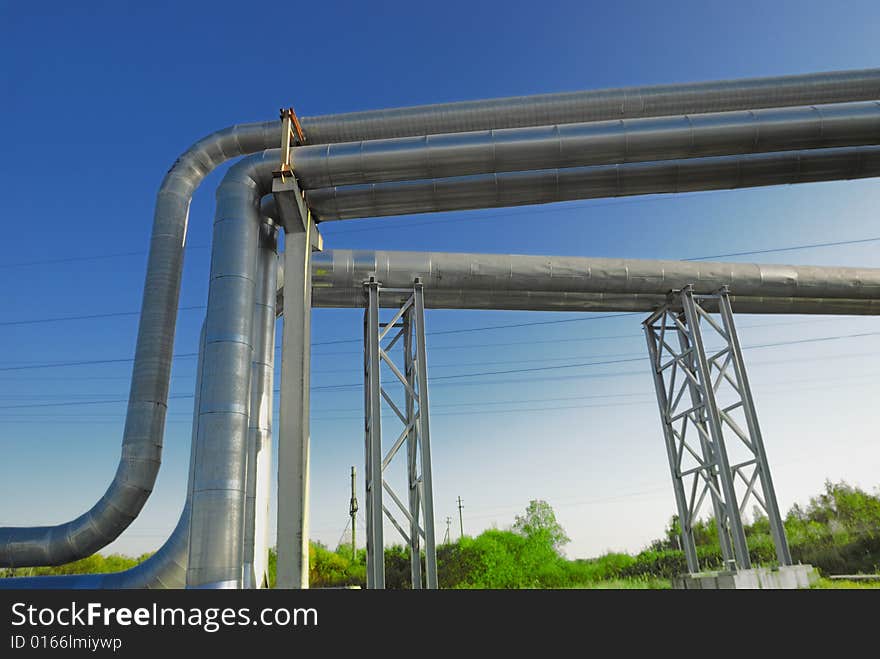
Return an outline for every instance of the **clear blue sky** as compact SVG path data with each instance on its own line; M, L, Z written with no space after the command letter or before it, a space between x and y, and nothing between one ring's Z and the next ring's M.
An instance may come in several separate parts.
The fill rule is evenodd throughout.
M137 314L90 320L9 324L23 321L139 310L155 191L175 157L201 136L232 123L270 119L291 103L302 115L545 92L876 67L880 5L875 2L575 2L313 3L149 2L16 3L0 0L0 114L4 157L0 163L0 426L0 524L56 524L80 514L104 492L117 464L125 403L80 404L76 402L127 398L131 363L8 370L53 362L131 358ZM544 374L443 381L432 388L435 503L441 537L447 514L457 520L455 497L463 497L466 533L509 524L533 497L549 500L572 539L568 555L591 556L610 548L635 551L660 533L675 508L649 370L646 361ZM541 207L347 222L324 227L326 247L664 258L682 258L880 236L878 183L871 180L664 197L578 202ZM876 409L880 338L876 335L751 350L746 355L782 508L819 491L826 477L874 488L880 472ZM437 376L644 354L639 317L599 319L583 314L429 312L429 330L578 318L576 322L438 336L429 340L429 368ZM313 399L313 537L334 546L347 522L349 465L363 466L361 391L315 391ZM175 523L184 497L192 400L171 400L162 470L142 515L110 549L133 553L157 548ZM349 344L314 347L314 383L319 386L359 382L359 312L316 310L313 327L315 343L351 339ZM878 320L751 316L740 318L744 345L880 331ZM222 171L207 179L193 200L181 308L205 305L213 195ZM766 254L736 260L880 267L877 242L862 245ZM181 310L175 353L195 353L202 310ZM195 359L181 357L174 365L172 395L192 395Z

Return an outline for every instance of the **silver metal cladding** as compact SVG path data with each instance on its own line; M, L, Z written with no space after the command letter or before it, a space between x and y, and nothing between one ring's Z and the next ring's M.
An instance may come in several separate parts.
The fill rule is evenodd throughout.
M277 145L279 135L277 121L228 127L202 139L181 155L166 175L158 191L147 269L120 461L114 478L103 497L88 511L74 520L54 526L0 528L0 567L64 564L88 556L116 539L139 513L150 494L160 465L177 313L189 206L192 194L206 175L216 167L231 158Z
M316 181L378 180L372 184L314 188L307 195L316 217L325 220L543 203L600 197L694 191L880 176L880 148L871 145L559 168L558 163L580 163L584 151L596 150L596 158L625 159L694 155L744 149L759 120L758 149L797 149L799 145L871 143L876 139L875 105L865 104L813 109L794 107L872 101L880 98L880 68L782 77L541 95L302 118L309 145L495 130L489 135L457 135L338 149L333 172L316 165ZM127 577L89 577L75 583L167 584L179 578L183 563L178 558L185 535L190 537L187 582L192 588L241 585L252 352L259 200L279 161L279 151L270 151L233 166L218 191L209 304L191 503L192 523L187 522L188 509L153 565L125 573ZM56 565L86 557L115 540L138 515L151 492L160 466L189 207L192 194L207 174L229 159L279 146L278 121L232 126L205 137L179 157L158 190L120 460L114 478L98 503L77 518L59 525L0 528L0 567ZM644 308L653 292L489 290L478 308L507 308L527 297L526 308ZM737 292L736 311L820 313L876 313L878 300L861 295L836 298L799 296L784 278L750 297ZM475 304L478 289L433 291L426 283L425 301L428 306ZM349 295L347 288L324 289L315 284L315 306L332 306ZM561 149L554 169L504 172L506 168L541 167L554 148ZM761 109L773 109L741 116L708 114ZM627 120L610 125L565 126L610 120ZM390 178L408 178L421 172L426 179L385 182ZM463 170L485 172L461 177Z
M192 502L187 588L215 588L219 584L241 586L242 579L251 377L254 345L253 323L257 286L257 264L260 233L260 200L269 190L273 171L278 165L277 151L267 151L241 160L229 170L218 188L214 230L206 328L206 338Z
M772 77L571 92L448 103L301 118L301 123L309 144L323 144L437 134L645 117L862 101L880 99L880 69L865 69Z
M0 589L163 589L184 588L186 581L186 569L188 557L189 530L191 496L195 463L195 448L197 435L202 372L205 338L205 326L203 322L200 338L196 374L187 494L183 510L172 533L162 546L148 559L132 568L121 572L100 574L26 577L0 579Z
M466 176L476 174L539 170L675 159L880 144L880 103L873 101L842 104L633 119L446 134L302 147L294 148L295 171L302 189Z
M358 289L373 276L386 288L408 288L417 277L424 283L426 295L440 291L477 290L515 294L522 292L547 292L663 295L670 291L692 284L697 294L711 293L726 285L739 296L790 297L880 300L880 268L866 268L718 262L518 255L350 250L330 250L312 255L313 294L320 298L330 289Z
M667 298L667 294L630 293L626 294L534 291L523 290L515 292L475 289L455 289L433 290L425 287L425 308L438 309L457 309L608 312L650 312L662 306ZM872 315L880 315L880 300L762 296L732 296L731 300L737 313L760 314ZM313 308L364 308L363 287L357 289L313 288ZM384 292L380 306L392 308L404 303L403 295Z
M673 160L503 173L314 189L306 192L307 201L315 216L322 221L538 204L585 199L742 188L836 180L848 180L880 176L880 146L862 146Z
M248 435L247 480L243 553L244 571L244 588L260 588L268 577L269 519L269 503L271 479L272 426L277 279L278 273L277 242L277 227L263 222L260 228L260 243L258 255L256 293L253 322L254 348L251 369L251 391Z

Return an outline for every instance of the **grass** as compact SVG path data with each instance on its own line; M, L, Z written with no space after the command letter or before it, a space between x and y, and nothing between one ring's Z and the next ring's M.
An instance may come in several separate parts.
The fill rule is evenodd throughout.
M671 589L671 582L666 579L651 577L643 578L621 578L576 584L571 588L580 589ZM880 580L868 581L839 580L821 577L810 589L871 589L880 590Z
M667 579L652 577L645 577L641 578L622 578L582 583L574 585L571 588L578 589L625 589L648 590L671 589L671 582Z
M875 589L880 590L880 580L867 581L838 580L834 580L822 577L811 587L814 589Z

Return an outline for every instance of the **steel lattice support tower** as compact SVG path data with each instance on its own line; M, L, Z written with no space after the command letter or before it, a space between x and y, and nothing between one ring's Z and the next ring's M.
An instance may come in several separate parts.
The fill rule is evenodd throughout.
M367 563L367 587L380 589L385 587L384 561L383 515L387 517L410 548L412 588L437 588L437 572L432 487L423 285L417 278L412 289L383 289L374 277L364 284L366 299L364 330L365 417ZM401 499L385 478L386 470L404 444L406 444L407 503ZM402 425L402 429L383 457L381 415L384 401ZM387 323L380 322L379 296L383 290L390 293L409 293L408 297ZM396 389L384 388L381 375L383 362L392 375ZM383 502L383 493L387 493L405 523L401 523ZM421 561L422 540L424 542L425 568L423 577Z
M709 295L695 294L691 285L671 293L666 304L645 320L644 325L681 529L682 544L690 573L699 571L693 528L707 494L711 499L723 557L730 569L747 569L751 567L742 518L751 500L768 519L779 565L790 565L792 561L772 481L726 286Z

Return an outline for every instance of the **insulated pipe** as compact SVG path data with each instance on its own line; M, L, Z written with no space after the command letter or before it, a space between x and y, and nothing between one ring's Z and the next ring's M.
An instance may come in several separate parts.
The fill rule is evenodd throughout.
M433 289L425 286L425 308L438 309L517 310L583 312L652 312L667 302L667 294L633 293L605 293L489 290L472 288L464 289ZM775 314L858 315L880 315L880 300L824 298L730 295L736 313ZM315 288L313 290L313 308L364 308L363 288ZM406 294L382 290L381 307L399 308L408 299ZM707 302L709 311L715 311L711 302Z
M710 294L725 286L738 296L828 298L880 301L880 268L835 267L693 261L454 253L341 250L336 249L314 254L312 258L313 291L318 300L326 299L332 289L360 290L362 299L363 283L373 277L385 288L410 288L415 278L421 279L427 292L479 290L492 293L501 292L515 296L524 292L632 294L663 295L692 283L696 294Z
M865 146L650 162L452 177L437 179L314 189L306 193L308 203L315 217L323 221L559 202L580 199L731 189L809 182L880 177L880 147Z
M321 144L436 134L646 117L859 101L880 99L880 68L773 77L572 92L471 101L349 113L302 118L301 122L308 144Z
M272 425L277 280L278 270L277 245L277 229L274 224L263 223L261 227L260 246L258 254L256 296L253 320L254 349L251 370L251 388L247 456L247 478L243 556L243 588L262 588L268 579L269 519L269 503L271 478Z
M268 148L278 142L277 121L229 127L204 138L182 155L167 174L158 193L121 459L114 479L102 499L77 519L57 526L0 528L0 566L55 565L85 557L114 540L138 514L152 489L160 461L188 209L192 194L205 175L230 158ZM567 94L443 105L303 119L310 143L386 138L412 135L564 123L657 114L661 115L877 99L880 71L865 70L750 80Z
M0 528L0 567L64 564L88 556L116 539L138 514L151 492L160 464L177 312L189 205L193 192L205 176L228 159L277 145L279 137L278 121L232 126L202 139L181 155L166 175L158 192L132 375L131 387L119 465L113 480L102 498L88 511L74 520L54 526Z
M273 169L278 167L277 151L268 151L241 160L229 169L218 189L212 248L211 271L206 322L206 338L192 502L187 588L240 588L242 584L251 370L254 342L253 323L260 224L260 199L270 191Z
M493 130L301 147L293 149L293 166L301 187L306 189L421 179L433 179L478 174L573 167L818 148L871 145L880 143L880 101L636 119Z
M189 527L191 508L191 498L195 460L195 448L197 435L205 339L205 326L203 322L200 338L196 374L189 469L185 504L177 524L168 539L151 557L134 567L124 571L113 573L27 577L0 579L0 590L5 589L170 589L183 588L186 580L186 568L188 556Z
M266 574L268 566L268 510L271 451L272 364L274 360L274 337L277 266L274 228L271 236L265 221L276 213L270 196L262 204L263 226L258 279L259 296L254 306L254 320L258 325L256 338L258 351L265 359L257 362L257 353L252 364L251 379L257 385L253 391L262 391L265 395L252 396L251 403L255 421L262 420L262 428L249 427L249 457L253 449L257 452L254 499L261 504L252 506L250 524L256 526L256 534L251 526L250 538L260 549L250 552L252 574ZM180 518L170 537L156 553L138 566L119 573L31 577L0 579L0 589L108 589L183 588L186 582L189 542L190 503L194 473L205 336L204 325L201 334L196 386L187 500ZM254 441L258 431L263 443L258 447ZM252 482L249 471L249 489Z
M249 428L248 462L249 529L245 528L245 556L250 545L250 571L246 562L245 576L266 575L268 558L268 532L269 474L271 455L271 416L274 351L275 304L277 281L276 228L264 223L261 228L261 244L257 283L258 295L254 308L254 321L256 329L256 350L251 367L252 394L251 399L252 422ZM188 556L192 490L199 416L206 327L202 325L195 391L194 412L186 503L177 524L169 538L149 559L131 569L116 573L33 577L0 579L0 589L140 589L147 588L176 589L185 587ZM252 453L256 469L252 479L250 468ZM275 205L263 203L264 221L267 208Z

